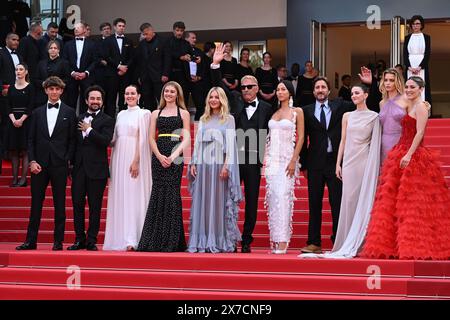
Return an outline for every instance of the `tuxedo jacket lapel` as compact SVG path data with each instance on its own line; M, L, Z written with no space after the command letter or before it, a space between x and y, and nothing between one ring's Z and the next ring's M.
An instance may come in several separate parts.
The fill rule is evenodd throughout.
M63 106L61 104L57 119L53 132L52 136L56 134L60 128L63 122L64 120L65 122L65 111Z
M334 102L330 102L329 104L331 111L331 116L330 123L328 129L329 130L333 127L338 119L337 113L338 105L333 101Z
M43 132L45 137L49 139L51 138L50 136L48 124L47 115L47 107L44 107L41 112L40 115L41 120L40 118L41 126L40 124L41 129Z

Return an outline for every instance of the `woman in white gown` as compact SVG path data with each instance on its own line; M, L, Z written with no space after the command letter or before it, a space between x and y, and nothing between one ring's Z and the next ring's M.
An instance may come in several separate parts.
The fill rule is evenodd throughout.
M125 92L125 98L128 108L120 112L117 117L112 145L111 166L111 174L108 195L106 229L103 250L126 251L132 251L136 249L141 235L151 191L151 154L149 142L150 111L141 109L138 104L140 96L135 86L128 86Z
M380 166L381 131L379 118L377 113L368 109L366 102L368 95L368 88L364 85L358 85L352 87L352 101L358 107L355 111L344 114L342 122L342 135L337 159L336 172L337 177L343 181L342 199L337 234L332 251L324 254L300 254L300 258L318 257L323 258L352 258L356 256L364 240L375 196Z
M287 251L292 233L292 219L295 197L294 192L295 184L295 180L298 176L300 167L299 160L299 156L304 140L304 118L302 109L292 107L293 101L295 94L294 87L290 81L281 81L277 87L276 92L279 103L279 109L273 114L272 118L269 122L269 133L267 141L265 160L266 194L266 199L265 204L268 210L268 218L270 233L270 238L272 253L279 254L283 254Z

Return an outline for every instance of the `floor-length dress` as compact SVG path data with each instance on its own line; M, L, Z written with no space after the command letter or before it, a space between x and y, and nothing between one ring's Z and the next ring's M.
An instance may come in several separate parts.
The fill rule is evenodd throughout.
M144 225L138 247L138 251L159 252L181 252L186 250L186 244L183 224L181 190L181 182L184 164L182 158L176 159L169 168L164 168L157 158L155 154L152 155L152 174L153 184ZM156 128L159 136L156 141L159 152L166 157L170 156L180 143L180 139L172 135L179 134L183 126L183 122L180 112L180 108L177 106L177 116L166 117L161 115L162 109L159 112L156 122Z
M136 106L120 112L117 117L113 141L110 170L111 174L108 193L107 218L103 250L125 251L130 246L136 249L140 238L144 221L152 183L151 170L151 153L149 145L149 130L151 113ZM140 156L138 177L134 180L129 172L135 155L136 143L139 143Z
M379 115L382 129L381 148L381 163L383 163L386 158L388 153L398 142L400 138L402 130L401 122L406 113L405 109L404 109L396 102L402 95L398 95L392 99L389 99L382 107Z
M366 258L387 259L391 258L400 259L426 259L445 260L450 259L450 201L449 190L439 165L437 152L432 151L420 144L413 155L409 164L404 170L400 168L401 159L407 154L416 134L416 119L407 114L402 121L402 135L398 144L392 149L384 163L364 247L360 256Z
M271 119L269 122L269 135L267 141L265 161L266 194L265 205L268 210L268 219L270 234L270 241L274 244L282 242L289 243L292 235L292 221L295 196L294 192L296 180L299 174L299 165L296 169L293 177L289 177L286 173L286 169L292 159L296 142L296 124L297 114L294 110L292 119L283 119L279 121Z
M240 182L237 143L236 145L235 120L230 114L223 122L219 116L213 115L210 120L205 123L200 120L195 145L194 152L191 164L196 164L197 174L195 178L190 174L190 165L188 169L189 189L192 196L192 202L190 214L190 228L188 248L188 252L209 252L213 253L226 252L234 252L238 241L242 241L238 225L239 203L242 199L242 194ZM219 177L228 156L227 165L229 176L225 181Z
M370 214L375 196L380 166L380 155L381 133L379 117L377 113L371 110L363 111L356 110L348 114L348 118L342 170L343 189L338 228L334 245L332 251L324 254L303 254L298 257L305 258L311 257L328 258L352 258L356 256L363 242L368 224L370 219Z

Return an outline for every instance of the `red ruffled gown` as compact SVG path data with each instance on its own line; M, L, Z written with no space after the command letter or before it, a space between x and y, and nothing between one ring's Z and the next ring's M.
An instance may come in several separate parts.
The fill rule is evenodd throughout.
M406 115L402 121L402 135L399 142L391 151L384 162L365 242L363 249L359 256L364 258L387 259L406 259L415 260L420 259L445 260L450 259L450 197L448 188L438 162L438 154L425 147L421 143L412 157L408 166L404 170L400 169L400 161L408 152L416 133L416 119Z

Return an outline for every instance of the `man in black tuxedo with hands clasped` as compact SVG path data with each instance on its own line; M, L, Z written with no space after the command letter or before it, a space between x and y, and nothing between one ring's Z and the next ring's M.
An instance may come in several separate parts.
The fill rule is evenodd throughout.
M101 212L103 197L109 175L108 158L107 149L113 137L114 125L114 119L101 111L105 94L102 88L98 86L92 86L86 90L86 102L89 110L78 118L78 128L77 141L74 156L72 176L73 180L72 185L72 199L74 211L74 223L76 234L76 243L67 249L73 251L87 248L86 249L90 251L97 251L97 237L100 227ZM85 223L85 212L86 196L87 196L89 207L89 226L86 242Z
M26 242L15 249L20 250L36 250L38 233L47 186L51 182L55 212L55 222L53 251L63 250L63 246L66 216L65 211L66 189L70 161L73 157L75 145L76 123L76 115L73 109L61 102L60 98L65 87L64 81L57 77L50 77L43 83L48 99L48 103L34 110L31 117L28 140L28 152L30 161L31 177L31 193L32 197L31 212L27 235Z

